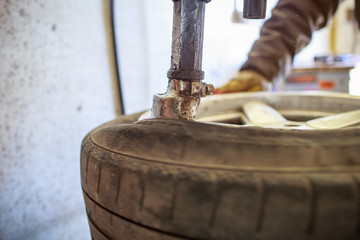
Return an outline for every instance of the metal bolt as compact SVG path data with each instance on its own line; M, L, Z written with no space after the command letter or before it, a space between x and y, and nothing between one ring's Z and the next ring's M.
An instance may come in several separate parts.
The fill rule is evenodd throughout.
M213 94L215 89L213 85L212 84L208 84L204 83L203 84L201 88L201 97L205 97L205 96Z
M206 95L212 95L214 93L215 89L213 85L211 84L206 84Z

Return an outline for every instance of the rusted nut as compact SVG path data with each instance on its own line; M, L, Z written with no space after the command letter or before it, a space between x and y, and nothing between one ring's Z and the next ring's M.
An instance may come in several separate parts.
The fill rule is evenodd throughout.
M213 85L211 84L206 84L206 95L212 95L214 93L215 89Z
M203 83L203 85L201 89L201 97L204 97L208 95L212 95L213 94L215 89L213 85L211 84L209 84Z
M191 83L191 95L197 97L195 96L199 97L201 89L201 82L199 81L194 81L192 82Z

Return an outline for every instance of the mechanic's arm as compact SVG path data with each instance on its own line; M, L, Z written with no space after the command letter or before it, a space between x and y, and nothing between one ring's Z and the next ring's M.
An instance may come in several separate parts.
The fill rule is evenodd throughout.
M310 42L312 33L313 32L324 27L335 12L338 6L339 0L280 0L272 12L272 16L264 24L260 33L260 37L254 44L248 55L248 59L242 66L238 74L226 85L216 90L219 92L230 92L254 90L266 90L271 82L281 79L287 76L290 72L294 56L304 48Z

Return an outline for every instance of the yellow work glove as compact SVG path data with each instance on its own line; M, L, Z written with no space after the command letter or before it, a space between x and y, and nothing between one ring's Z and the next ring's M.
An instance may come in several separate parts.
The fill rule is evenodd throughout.
M223 86L219 88L215 89L215 93L223 93L240 92L245 91L249 92L260 91L266 91L271 89L271 82L264 77L264 76L257 72L249 70L245 70L243 71L239 71L228 83Z

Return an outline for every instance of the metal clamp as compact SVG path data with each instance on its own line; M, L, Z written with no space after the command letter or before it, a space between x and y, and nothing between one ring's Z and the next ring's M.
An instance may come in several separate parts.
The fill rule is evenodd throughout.
M154 96L153 101L152 116L158 118L172 118L193 120L196 116L197 110L200 103L200 98L213 93L214 87L201 82L204 78L204 73L201 69L202 63L203 34L204 28L205 4L212 0L173 0L174 4L174 11L172 43L171 66L168 75L169 80L167 92L163 94L158 94Z

